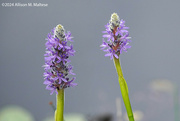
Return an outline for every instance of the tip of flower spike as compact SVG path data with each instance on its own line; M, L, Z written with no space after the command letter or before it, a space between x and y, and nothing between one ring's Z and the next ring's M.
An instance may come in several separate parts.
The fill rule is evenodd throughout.
M64 27L60 24L58 24L55 28L55 35L59 40L63 40L63 39L65 35L64 31L65 33L65 31Z
M59 23L56 27L56 31L59 31L64 30L64 27L60 24Z
M118 13L113 13L111 16L110 24L111 22L113 25L114 26L119 26L120 24L120 19L118 15L116 14Z
M119 15L118 17L117 13L113 13L111 16L111 20L114 21L120 20L119 19Z

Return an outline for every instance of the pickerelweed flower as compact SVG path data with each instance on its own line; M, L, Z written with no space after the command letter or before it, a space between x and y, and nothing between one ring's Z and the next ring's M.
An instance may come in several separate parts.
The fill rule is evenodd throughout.
M127 51L128 48L130 48L129 43L131 41L129 36L129 32L127 31L128 27L125 26L125 21L119 19L119 16L115 13L114 12L111 16L111 20L109 22L105 27L106 27L106 31L104 31L102 32L106 34L103 35L103 42L101 45L103 51L107 52L108 53L104 55L106 56L110 56L110 58L114 60L114 64L118 75L118 79L122 95L122 96L126 109L129 120L130 121L134 121L134 118L132 110L128 93L128 87L125 79L124 78L121 67L120 62L119 56L122 52L123 51ZM104 40L104 38L107 38L107 41Z
M75 50L73 50L73 45L68 45L68 41L73 42L71 35L71 32L69 32L65 33L65 30L62 25L58 25L51 31L53 32L49 33L46 40L47 40L46 45L45 43L46 49L46 53L44 54L45 58L45 65L43 66L45 71L44 74L44 80L45 78L44 84L47 84L46 89L51 91L50 95L54 93L52 92L56 92L57 95L57 90L64 89L64 88L76 86L77 84L72 82L76 79L75 78L74 76L71 80L68 76L69 74L71 75L75 75L73 72L72 68L74 68L68 63L70 62L69 57L70 56L74 56Z
M102 47L102 50L108 53L105 54L105 56L110 56L111 59L113 59L113 56L117 58L118 60L120 53L121 55L122 51L126 51L127 53L127 49L131 47L129 44L130 40L131 41L129 36L128 27L125 26L125 21L121 19L120 21L118 14L117 16L117 13L113 13L111 16L111 19L107 25L105 25L106 31L104 31L102 32L106 34L103 35L103 42L100 47ZM107 41L104 40L105 37Z

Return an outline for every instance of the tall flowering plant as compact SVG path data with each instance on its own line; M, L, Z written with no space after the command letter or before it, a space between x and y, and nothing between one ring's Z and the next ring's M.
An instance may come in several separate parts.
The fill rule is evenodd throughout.
M118 77L120 79L118 79L122 95L127 112L128 116L130 121L134 121L133 113L132 111L130 102L128 94L128 87L125 79L124 78L121 68L120 61L119 63L119 58L120 54L124 51L127 52L127 48L128 50L131 46L129 44L131 41L129 36L128 27L125 26L125 21L121 19L120 21L118 14L117 16L117 13L113 13L109 22L107 25L105 25L106 30L102 32L104 33L103 37L103 41L101 45L103 51L106 52L105 56L110 56L110 59L113 59L114 61L115 66L117 71ZM106 42L105 40L106 38Z
M45 57L45 65L43 66L45 71L44 74L44 79L45 79L44 83L46 86L47 84L46 89L51 91L51 95L54 93L52 92L56 92L57 97L56 95L57 102L56 103L57 108L55 112L55 121L63 121L64 100L64 89L68 87L73 87L77 85L78 84L74 83L75 78L74 76L71 80L68 76L69 75L76 75L74 74L72 69L73 67L69 64L70 62L69 58L70 56L74 56L75 50L73 49L73 45L68 45L68 42L73 42L71 35L71 32L69 32L65 33L65 30L62 25L57 25L52 31L52 32L48 34L45 45L46 47L46 51L44 55Z

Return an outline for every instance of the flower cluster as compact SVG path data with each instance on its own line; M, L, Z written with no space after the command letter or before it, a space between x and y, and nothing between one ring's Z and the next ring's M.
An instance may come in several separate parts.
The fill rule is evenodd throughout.
M115 58L119 58L119 55L123 52L121 51L126 51L127 53L127 49L131 47L128 42L130 42L131 41L129 36L128 27L125 26L125 21L121 19L120 21L118 14L114 13L111 15L111 19L107 25L105 25L106 31L104 31L102 32L106 34L103 35L103 42L100 47L102 47L102 50L108 53L104 55L106 56L110 56L111 60L112 59L114 55ZM107 38L107 42L104 41L104 38Z
M72 82L75 80L75 77L71 79L67 78L68 74L75 75L72 70L73 66L69 65L70 59L69 61L69 56L74 56L75 50L73 50L73 46L71 45L68 46L67 43L68 41L72 42L73 41L70 32L65 33L65 31L62 25L57 25L52 31L52 33L49 33L47 39L46 39L47 41L45 45L46 47L46 53L44 54L45 58L45 65L43 66L45 71L44 74L44 80L45 78L44 84L48 85L45 88L51 91L51 94L53 94L54 90L57 94L57 90L62 89L69 87L72 87L77 85L78 84Z

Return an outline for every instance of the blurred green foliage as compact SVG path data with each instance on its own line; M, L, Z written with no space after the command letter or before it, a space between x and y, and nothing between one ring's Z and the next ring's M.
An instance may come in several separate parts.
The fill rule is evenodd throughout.
M32 116L30 112L29 112L23 108L15 105L10 105L12 106L7 106L1 109L0 112L0 121L35 121L33 116Z

